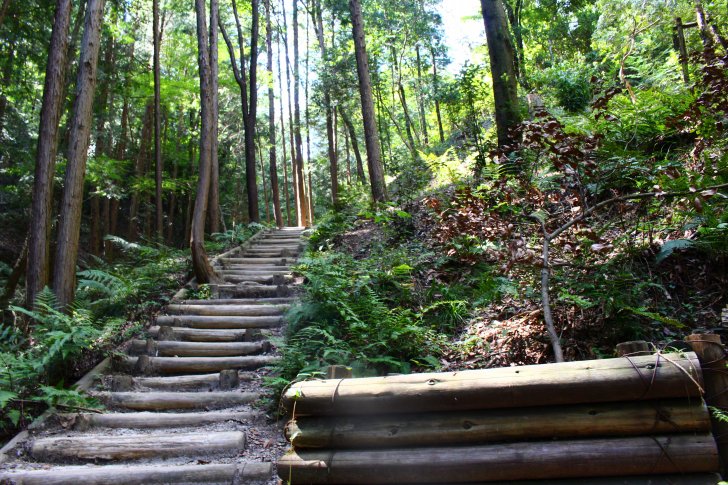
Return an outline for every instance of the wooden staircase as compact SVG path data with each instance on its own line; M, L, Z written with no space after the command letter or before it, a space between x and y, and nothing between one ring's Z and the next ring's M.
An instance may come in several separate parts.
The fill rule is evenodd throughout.
M5 463L0 464L0 483L39 484L257 483L275 483L274 462L249 458L260 455L246 445L247 438L264 420L263 412L256 407L262 395L261 369L276 362L276 353L268 337L279 332L292 297L290 267L303 247L302 228L286 228L264 233L231 257L219 258L214 265L224 283L212 287L214 299L177 301L169 305L149 330L150 339L130 341L126 355L114 359L106 372L98 375L90 392L106 405L106 412L53 413L45 417L42 425L4 449Z

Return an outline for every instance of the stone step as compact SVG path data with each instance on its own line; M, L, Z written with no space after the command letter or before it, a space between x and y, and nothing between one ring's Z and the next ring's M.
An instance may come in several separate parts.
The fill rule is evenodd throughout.
M53 462L64 460L85 460L90 461L101 460L131 460L182 456L219 455L236 456L245 447L245 435L241 432L206 432L202 433L154 434L141 434L112 436L102 435L89 435L45 438L34 440L29 451L35 460Z
M155 391L151 392L102 392L92 394L108 406L119 409L128 409L138 411L152 411L194 409L219 409L227 407L239 406L256 401L261 396L257 393L245 392L226 392L222 391L204 392L164 392Z
M130 355L138 355L143 354L153 356L171 357L175 356L184 357L236 356L251 355L268 352L270 349L270 342L266 341L256 342L191 342L169 341L165 340L159 341L150 339L148 340L133 340L129 349Z

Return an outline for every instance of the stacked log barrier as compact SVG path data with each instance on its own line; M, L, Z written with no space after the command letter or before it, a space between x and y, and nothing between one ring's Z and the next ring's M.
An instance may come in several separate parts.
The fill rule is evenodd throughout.
M278 463L279 478L290 484L365 484L485 483L539 480L557 481L579 479L579 483L675 483L716 484L719 461L707 407L702 399L704 383L699 360L694 352L629 356L612 359L444 373L434 373L367 378L338 378L295 383L286 392L282 401L291 418L284 431L293 448ZM679 482L672 481L676 473L685 479Z

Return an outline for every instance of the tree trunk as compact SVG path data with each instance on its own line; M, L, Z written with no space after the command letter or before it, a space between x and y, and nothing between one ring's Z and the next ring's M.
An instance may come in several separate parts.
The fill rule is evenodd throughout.
M294 201L297 225L301 226L302 217L301 196L299 192L298 176L296 167L297 163L297 159L294 138L294 124L292 103L291 76L292 70L288 47L288 40L287 31L288 27L286 13L285 0L281 0L281 9L283 16L283 22L284 28L282 31L283 42L285 47L286 71L289 129L289 140L291 159L291 169Z
M262 180L262 185L264 200L264 210L266 222L270 223L271 221L269 206L269 201L268 192L265 174L264 160L263 157L262 148L260 144L258 144L258 158L260 161L261 176Z
M144 176L147 170L149 151L149 146L152 138L154 118L154 108L153 101L147 104L143 120L139 151L135 163L134 176L140 178ZM129 212L128 240L135 241L139 238L139 217L140 193L135 189L132 193Z
M154 100L154 141L155 163L155 190L156 238L160 243L163 239L163 229L162 184L162 176L163 166L161 144L161 109L160 78L160 51L161 37L159 21L159 0L153 0L153 56Z
M439 80L437 72L437 64L434 45L430 49L433 67L433 95L435 102L436 115L437 119L439 135L441 145L445 141L439 99Z
M257 69L259 26L259 0L251 0L252 16L252 26L249 71L249 107L247 119L245 121L246 177L248 197L248 209L249 217L251 222L259 222L259 207L256 175L255 136L255 127L257 112Z
M30 234L28 246L28 265L26 279L26 307L32 308L37 294L48 284L53 182L58 136L58 128L63 100L66 60L70 22L71 4L70 0L58 0L57 2L46 71L39 127L34 184L30 218Z
M349 133L349 138L351 142L352 149L353 149L357 165L357 177L362 185L366 184L366 179L364 171L363 164L355 129L353 124L344 109L340 107L339 110L343 121Z
M90 136L92 109L97 73L97 65L100 43L101 26L104 8L104 0L88 0L87 5L85 23L80 57L75 100L69 142L63 197L61 205L53 285L60 308L65 308L74 300L76 262L78 254L83 196L83 189Z
M286 140L286 133L284 120L283 97L283 80L281 66L281 59L280 42L277 42L277 67L279 83L279 95L280 117L281 131L282 149L281 153L283 158L282 162L284 174L283 182L286 211L286 220L288 226L293 226L290 207L290 201L288 183L287 155Z
M283 227L283 222L280 201L278 181L276 151L275 101L274 86L271 80L268 91L269 117L269 162L271 189L272 193L274 214L275 220L277 227ZM267 69L272 81L273 77L273 60L272 37L271 10L270 0L265 0L266 24Z
M416 49L417 71L417 89L418 91L417 96L420 118L420 122L425 146L429 145L429 137L427 124L425 111L424 98L422 86L422 65L420 53L420 47L417 43Z
M386 189L381 159L381 152L377 130L373 99L364 32L364 26L360 0L349 0L349 4L352 21L352 30L354 42L360 93L364 126L365 138L372 195L374 202L384 202L386 198Z
M508 29L508 25L502 0L481 0L482 13L484 21L492 75L495 106L495 113L498 142L499 146L509 145L512 141L509 130L519 122L517 90L517 80L514 70L514 50Z
M296 159L296 176L298 187L298 195L300 199L300 203L299 226L310 226L309 207L306 195L304 172L304 164L302 148L300 105L299 87L300 83L299 64L299 48L298 7L298 0L293 0L293 29L294 37L293 41L294 57L293 65L294 91L294 128Z
M331 95L328 86L324 83L323 88L324 104L324 108L326 119L326 131L332 195L332 203L335 211L337 209L338 203L338 158L335 143L334 112L332 104ZM328 62L328 55L324 35L322 11L320 0L316 0L313 4L314 28L318 41L322 62L325 67Z
M201 123L199 150L199 170L197 191L191 225L190 243L193 268L198 284L205 284L216 280L216 276L208 260L204 247L205 218L209 196L212 158L212 138L216 132L214 128L216 121L215 117L216 111L213 104L217 99L211 88L218 83L213 83L213 77L217 72L217 39L218 5L217 0L210 0L210 27L208 44L208 30L205 15L205 0L195 0L197 26L198 48L198 60L200 79L201 115Z
M0 8L0 27L3 25L5 16L7 12L10 2L10 0L3 0L2 6Z

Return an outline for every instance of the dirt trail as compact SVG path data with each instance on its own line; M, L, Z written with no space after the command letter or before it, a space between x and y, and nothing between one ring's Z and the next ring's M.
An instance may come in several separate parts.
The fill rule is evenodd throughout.
M280 336L283 316L293 299L290 269L303 245L301 228L286 228L264 233L231 256L218 259L216 269L225 282L213 287L213 299L176 301L168 306L149 330L149 339L132 341L125 356L116 358L106 371L96 377L90 391L106 404L106 412L54 413L5 452L5 462L0 465L0 483L52 484L253 483L276 484L275 463L286 447L280 427L265 416L266 396L263 380L277 357L271 338Z

